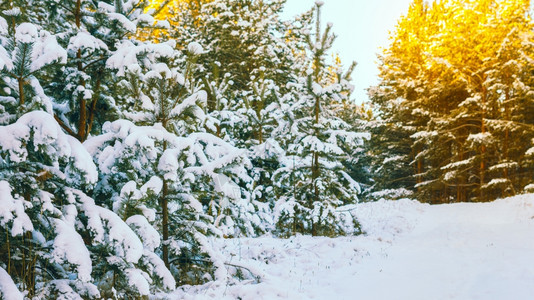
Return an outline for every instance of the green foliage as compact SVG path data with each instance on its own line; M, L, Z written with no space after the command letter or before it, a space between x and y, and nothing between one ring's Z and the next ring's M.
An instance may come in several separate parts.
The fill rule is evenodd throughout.
M0 51L2 58L0 74L2 78L0 85L0 124L10 124L27 112L34 110L41 110L52 111L52 104L48 96L44 92L39 80L47 79L47 74L51 71L58 69L65 60L66 52L58 45L54 36L45 31L38 32L37 27L29 23L23 23L7 30L0 32ZM6 23L4 19L0 17L0 23ZM53 52L47 54L44 49Z
M0 110L0 201L8 204L0 207L0 272L9 274L16 288L35 298L109 298L120 299L145 298L174 289L177 285L200 284L213 280L229 280L232 276L246 278L242 271L213 250L212 239L251 236L272 232L285 236L300 233L331 236L361 232L352 212L360 186L353 178L364 181L367 175L361 159L363 134L355 133L361 113L350 100L352 65L344 75L339 61L328 63L325 58L334 38L329 24L325 32L311 35L314 10L299 16L295 23L278 20L284 1L227 0L184 2L184 9L176 12L170 28L154 42L146 40L149 30L162 30L166 22L154 22L153 11L143 12L148 1L48 1L14 1L0 2Z
M84 192L90 190L97 180L97 171L89 155L78 141L64 134L51 115L44 112L31 112L20 117L15 124L0 127L0 132L3 138L0 142L0 187L3 206L0 221L2 238L0 242L2 266L21 289L28 292L29 296L46 297L53 295L67 295L94 298L113 292L118 297L147 295L150 291L148 281L153 282L152 291L170 289L175 283L169 284L169 279L159 284L158 279L171 275L160 271L154 272L159 262L150 249L145 249L136 233L114 213L98 205ZM129 284L131 275L151 273L144 282L139 281L135 284Z
M261 69L267 72L266 77L274 80L279 83L289 80L290 69L292 56L290 50L278 36L283 36L285 32L279 17L285 1L281 0L258 1L254 0L241 0L237 1L221 0L215 0L201 5L200 10L185 3L175 12L174 19L178 26L169 35L176 40L183 49L193 41L201 44L209 55L202 56L199 61L204 68L205 73L200 73L201 78L210 74L214 65L219 69L220 74L229 74L233 83L231 90L238 91L247 90L252 79L260 76ZM194 10L199 10L196 14Z
M340 207L357 202L357 195L360 191L360 186L347 172L345 165L350 165L347 152L361 145L365 134L351 132L351 127L334 113L336 107L348 101L352 88L346 79L350 76L338 76L333 82L327 71L328 67L324 58L334 39L330 32L331 24L327 25L325 30L321 33L320 20L320 5L316 4L315 14L317 18L315 35L309 34L305 36L310 56L307 62L307 76L296 76L291 93L286 94L283 101L290 113L285 116L286 128L283 148L286 149L281 167L274 173L273 181L276 182L277 193L280 198L275 207L275 216L278 230L284 235L298 232L316 235L334 235L359 233L357 223L350 214L340 211Z

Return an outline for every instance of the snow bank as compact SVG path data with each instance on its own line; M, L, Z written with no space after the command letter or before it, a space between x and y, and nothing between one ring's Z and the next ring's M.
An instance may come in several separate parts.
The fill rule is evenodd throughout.
M358 204L353 212L359 219L366 234L358 236L333 238L304 236L280 239L269 236L241 239L213 239L209 242L226 258L226 267L231 273L240 273L244 280L214 281L201 286L183 286L170 295L178 299L416 299L534 299L534 196L530 194L501 200L490 203L466 203L432 206L407 199Z

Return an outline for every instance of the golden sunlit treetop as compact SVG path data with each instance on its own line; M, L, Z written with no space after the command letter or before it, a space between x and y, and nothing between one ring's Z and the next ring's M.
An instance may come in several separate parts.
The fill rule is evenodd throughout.
M511 39L510 36L526 32L530 21L526 16L530 5L530 0L446 0L435 2L431 4L421 0L417 0L412 3L407 14L400 19L391 38L392 42L391 46L385 50L384 57L390 57L383 61L382 72L383 76L388 76L389 71L398 71L414 78L424 73L433 78L439 77L448 74L457 80L468 81L474 79L471 75L480 71L488 65L488 58L497 57L504 54L504 50L518 49L521 45L517 44L520 39ZM477 84L481 83L480 77Z
M186 10L192 14L193 19L196 19L199 14L203 4L210 2L212 0L149 0L149 5L146 7L145 12L152 12L152 14L157 21L168 21L171 27L184 26L176 17L176 11ZM168 34L168 30L162 28L150 30L148 33L144 31L138 35L143 39L152 39L156 41L161 38L165 39Z
M183 2L187 0L150 0L148 5L146 9L146 11L154 10L155 11L153 15L157 20L163 20L168 19L171 15L171 13L172 9L176 8L180 2Z
M525 20L525 16L528 11L530 0L447 0L436 2L431 5L419 0L412 4L407 15L400 20L393 40L392 51L415 51L422 55L424 59L431 60L437 57L446 58L453 65L460 66L475 60L497 55L500 48L507 35L524 30L530 25ZM448 51L454 48L459 51Z
M155 10L154 17L158 20L169 20L173 18L173 11L179 10L184 4L193 12L197 12L201 9L202 4L210 2L212 0L149 0L149 4L146 9L146 11Z
M416 188L421 195L434 198L438 201L450 201L452 194L459 200L485 201L509 195L523 188L525 182L512 175L515 167L525 162L510 163L524 155L527 147L519 133L524 131L523 124L531 122L531 95L525 87L532 83L532 70L534 33L529 0L443 0L430 3L422 0L416 0L411 5L406 15L400 19L391 37L391 45L385 49L380 58L380 85L373 91L375 102L386 116L404 126L411 145L400 150L412 149L410 154L415 173Z

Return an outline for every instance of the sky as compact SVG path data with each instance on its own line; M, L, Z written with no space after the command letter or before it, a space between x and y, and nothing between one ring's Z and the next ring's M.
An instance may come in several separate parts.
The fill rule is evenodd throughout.
M353 97L358 104L369 100L365 89L377 83L377 60L376 55L381 47L386 47L388 43L389 31L393 31L399 17L407 12L411 0L323 0L322 13L322 24L333 22L333 31L337 36L332 50L339 54L345 66L348 67L352 61L356 61L358 64L352 76L355 87ZM288 19L302 12L306 11L314 5L315 0L288 0L282 18Z

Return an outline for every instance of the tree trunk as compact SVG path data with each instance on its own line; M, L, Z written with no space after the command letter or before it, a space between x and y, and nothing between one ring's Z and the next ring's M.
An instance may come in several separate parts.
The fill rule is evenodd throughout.
M319 160L319 154L317 151L313 151L312 158L312 181L314 192L314 199L315 201L319 201L319 191L317 186L317 182L316 182L320 175ZM315 102L314 112L315 116L315 120L314 125L315 125L314 132L316 137L318 138L319 136L319 131L318 127L319 123L320 105L320 97L316 97Z
M169 226L168 203L168 193L169 195L168 185L167 181L163 177L163 181L162 194L160 200L161 209L162 213L162 237L163 241L162 250L162 259L166 267L168 268L170 267L169 260L169 249L168 245L169 233ZM160 102L161 117L161 121L163 128L168 129L168 121L166 113L165 104L165 97L161 97ZM167 150L167 141L163 141L162 154Z
M466 200L466 191L465 186L466 182L465 177L466 179L466 175L462 175L458 174L457 179L457 196L456 202L465 202ZM464 160L464 146L463 141L458 141L458 157L457 161L459 162ZM464 129L460 129L458 133L460 137L460 139L463 139L464 133L463 134Z
M101 78L98 78L96 82L93 97L90 108L87 127L87 131L86 131L82 142L86 140L92 129L93 124L96 111L96 106L98 99L98 92L100 88L101 84Z
M423 164L422 159L418 159L417 164L417 176L418 174L416 181L418 183L422 183L423 181L422 176L419 175L423 173Z
M19 105L21 109L22 109L25 104L25 97L23 89L24 83L24 79L20 77L18 78L17 79L18 83L19 95Z
M162 258L165 265L168 269L170 267L169 262L169 249L168 245L169 233L169 226L168 203L168 183L164 180L163 182L162 193L160 201L162 213L162 237L163 241L162 248Z
M479 202L485 202L485 195L483 187L485 183L486 167L486 161L485 163L486 155L486 147L484 144L485 141L482 141L482 144L480 148L480 167L479 176L480 180L479 195ZM486 88L482 87L481 111L481 132L482 134L486 133L486 128L485 119L486 113L485 109L487 93Z
M507 164L509 157L509 148L508 144L510 139L510 132L508 126L505 129L505 134L503 148L503 159ZM511 118L509 110L508 104L510 100L510 90L507 88L505 92L504 111L505 114L504 119L511 122ZM508 167L505 167L503 171L503 175L505 179L507 179L510 184L512 188L512 195L515 194L514 189L513 183L510 179ZM509 196L509 193L508 195L505 188L502 192L501 197L505 198L503 197Z
M86 101L83 94L81 97L79 95L79 115L78 126L77 137L80 142L83 142L86 135L87 121L87 114ZM81 10L81 0L77 0L76 4L75 13L75 19L76 26L79 30L81 26L81 19L82 15ZM79 48L76 54L77 63L77 67L78 71L83 72L83 68L81 48L80 50ZM84 79L80 79L79 84L85 88L86 84Z

